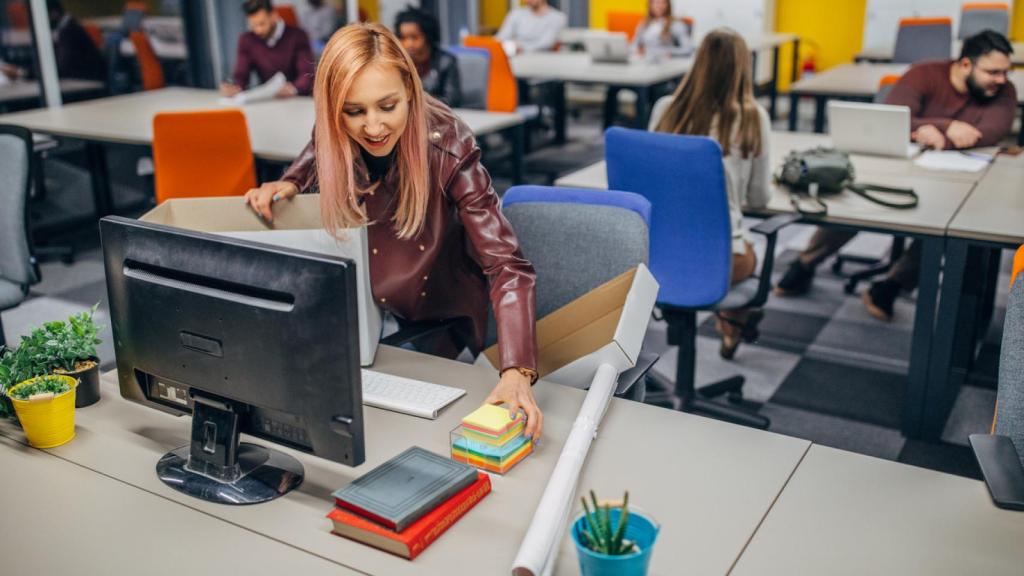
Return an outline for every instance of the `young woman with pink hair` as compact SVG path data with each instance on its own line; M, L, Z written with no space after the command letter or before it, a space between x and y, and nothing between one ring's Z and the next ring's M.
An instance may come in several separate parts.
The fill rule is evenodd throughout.
M532 265L522 256L515 233L502 214L489 175L480 163L480 152L472 132L448 107L424 93L414 64L390 30L376 24L352 24L336 32L323 51L316 75L314 90L316 113L314 137L280 180L246 192L246 202L269 221L273 208L300 192L319 187L324 225L330 231L367 225L372 289L377 303L403 323L455 320L460 327L449 350L481 350L486 333L488 301L494 311L501 361L500 380L486 401L506 404L511 411L522 409L527 417L526 435L539 439L543 420L530 386L536 380L535 275Z

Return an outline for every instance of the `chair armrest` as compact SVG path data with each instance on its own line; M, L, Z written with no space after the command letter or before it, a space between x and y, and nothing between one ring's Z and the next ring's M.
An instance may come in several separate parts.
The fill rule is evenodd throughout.
M767 236L776 234L782 228L801 219L799 214L778 214L762 221L758 224L750 229L749 231Z
M750 308L763 306L767 299L771 286L771 279L774 263L775 250L778 230L800 219L799 214L780 214L767 219L750 229L753 232L766 236L766 245L764 258L758 275L759 281L758 288L754 298L749 303Z
M645 377L647 373L660 358L660 355L649 351L641 350L635 366L620 374L618 378L615 394L616 397L630 399L643 402L646 392Z

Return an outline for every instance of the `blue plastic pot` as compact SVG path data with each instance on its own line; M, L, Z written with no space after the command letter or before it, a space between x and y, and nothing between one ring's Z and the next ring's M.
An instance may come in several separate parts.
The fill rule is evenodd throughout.
M654 519L644 512L630 507L624 538L633 542L638 546L640 552L624 555L614 556L592 551L586 546L582 535L585 513L581 513L572 524L571 533L576 549L582 576L645 576L648 570L653 546L656 540L660 527ZM612 526L616 527L622 510L614 509L609 511Z

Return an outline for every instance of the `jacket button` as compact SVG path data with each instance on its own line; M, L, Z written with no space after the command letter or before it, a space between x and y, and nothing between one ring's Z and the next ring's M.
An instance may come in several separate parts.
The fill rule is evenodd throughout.
M378 253L378 249L374 248L373 250L372 248L372 254L377 255Z
M438 142L441 138L441 133L438 131L433 131L430 135L430 139L434 142Z
M386 298L382 298L384 297L380 298L380 302L383 304L384 303L386 303Z
M426 292L421 292L421 297L425 297L426 296Z
M425 275L421 278L425 281L427 281L429 276Z
M425 251L425 246L421 244L419 245L419 249L421 252Z

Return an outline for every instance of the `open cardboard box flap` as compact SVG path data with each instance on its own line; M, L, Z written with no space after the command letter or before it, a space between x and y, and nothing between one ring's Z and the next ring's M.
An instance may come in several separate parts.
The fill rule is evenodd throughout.
M537 321L538 373L545 380L581 388L589 387L594 374L600 364L609 363L621 373L635 365L638 358L659 287L653 276L643 263L605 283ZM493 367L501 366L498 347L494 345L483 352L477 362L487 362Z
M219 234L266 244L350 259L356 262L358 313L360 325L360 364L367 367L373 363L382 327L382 316L373 301L368 266L368 248L365 229L344 230L338 239L333 237L323 229L319 194L303 194L281 202L275 206L273 223L267 223L246 205L242 197L210 197L169 199L142 216L140 220L194 231Z

